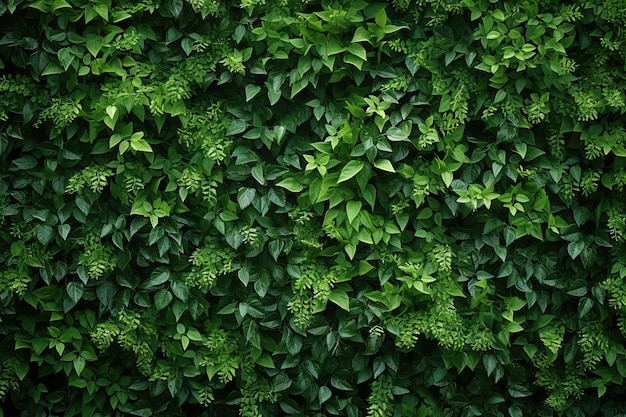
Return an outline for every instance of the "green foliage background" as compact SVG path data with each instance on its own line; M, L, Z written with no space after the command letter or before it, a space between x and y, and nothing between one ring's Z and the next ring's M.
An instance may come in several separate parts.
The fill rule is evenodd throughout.
M626 8L623 1L475 0L314 1L292 0L12 0L0 2L0 360L0 396L5 415L42 416L394 416L613 416L625 412L623 379L626 374L626 262L625 241L626 129L622 118L626 109Z

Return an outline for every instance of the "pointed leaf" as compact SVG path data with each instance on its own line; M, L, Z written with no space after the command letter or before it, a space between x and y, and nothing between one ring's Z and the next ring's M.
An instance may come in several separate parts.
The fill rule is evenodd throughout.
M363 169L364 165L365 164L361 161L354 160L347 163L341 171L339 176L338 183L346 181L350 179L356 175Z

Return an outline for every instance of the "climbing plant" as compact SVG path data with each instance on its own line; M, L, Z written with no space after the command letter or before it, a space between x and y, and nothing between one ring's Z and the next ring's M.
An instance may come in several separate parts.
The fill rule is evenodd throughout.
M626 320L626 124L626 8L621 0L392 0L3 0L0 9L0 416L369 416L614 416L623 414Z

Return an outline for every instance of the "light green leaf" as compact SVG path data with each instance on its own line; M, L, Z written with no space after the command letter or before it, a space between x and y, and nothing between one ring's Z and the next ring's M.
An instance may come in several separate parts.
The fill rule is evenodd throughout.
M328 299L332 302L346 311L350 311L349 295L343 290L333 290L329 295Z
M357 43L353 43L349 46L348 50L350 53L358 57L364 61L368 60L367 59L367 53L364 47L361 45Z
M362 27L358 27L355 32L351 41L351 43L364 42L370 42L370 40L373 36L366 28Z
M286 189L292 192L296 193L302 191L304 187L300 182L293 177L290 177L283 180L276 184L278 186Z
M261 91L261 87L256 85L250 84L245 87L245 90L246 102L251 100L253 98Z
M382 159L374 162L374 167L383 171L389 172L393 172L392 173L396 172L395 169L392 164L388 159Z
M341 171L339 176L338 183L346 181L352 178L356 175L363 169L364 165L362 161L357 160L353 160L348 162Z
M143 152L149 152L149 153L153 152L153 151L151 147L146 140L142 139L131 139L130 144L130 146L133 150Z
M352 223L359 213L362 207L362 205L361 201L348 201L346 205L346 210L349 223Z

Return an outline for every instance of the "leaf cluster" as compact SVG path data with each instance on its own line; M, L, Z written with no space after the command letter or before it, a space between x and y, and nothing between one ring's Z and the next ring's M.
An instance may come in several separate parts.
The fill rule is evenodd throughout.
M621 413L626 371L626 206L626 142L625 9L619 0L561 2L546 0L394 0L390 2L327 0L0 0L0 415L179 416L185 415L300 416L613 416Z

